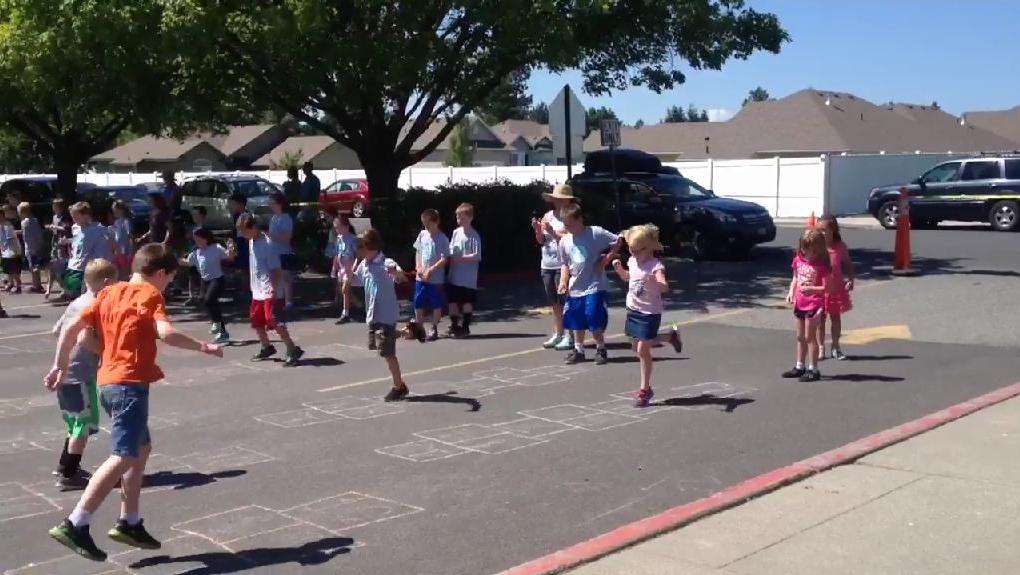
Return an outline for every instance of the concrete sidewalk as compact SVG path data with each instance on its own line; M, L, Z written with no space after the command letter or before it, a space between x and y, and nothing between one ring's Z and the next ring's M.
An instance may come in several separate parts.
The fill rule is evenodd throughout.
M1010 399L846 465L838 467L571 571L571 575L797 575L1014 574L1020 572L1020 460L1020 398Z
M837 217L842 228L849 229L874 229L878 230L883 229L880 223L873 217L869 215L850 215ZM798 217L782 217L773 219L777 227L785 227L802 228L806 226L808 218ZM816 216L821 218L821 213Z

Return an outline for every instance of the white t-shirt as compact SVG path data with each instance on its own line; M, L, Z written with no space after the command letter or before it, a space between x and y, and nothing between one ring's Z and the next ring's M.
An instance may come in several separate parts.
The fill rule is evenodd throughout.
M608 289L608 280L604 269L600 264L604 252L617 243L618 236L598 226L586 226L580 233L567 235L560 240L559 247L565 265L570 268L569 297L582 297Z
M544 242L541 248L541 269L546 270L558 270L563 263L559 248L559 239L557 236L548 234L547 231L543 231L544 238ZM548 221L554 232L561 233L565 229L565 225L557 216L554 210L550 210L543 218L543 221Z
M274 285L272 279L272 271L281 269L280 259L273 246L264 234L260 234L250 241L249 261L250 273L250 283L253 300L264 301L270 299L270 291L274 292L275 297L282 298L282 291L279 284Z
M422 230L414 243L414 248L419 254L424 267L432 266L445 256L449 256L449 240L442 231L437 231L434 235L429 233L428 230ZM424 283L440 285L445 284L445 268L437 268ZM422 270L415 270L419 272Z
M481 240L476 230L465 231L461 226L453 232L450 244L450 253L452 257L478 255L478 260L467 262L461 262L451 261L448 280L450 284L471 289L477 289L477 283L481 253Z
M208 244L204 247L197 247L188 255L188 263L197 269L202 280L209 281L223 277L222 264L223 259L227 257L228 253L226 249L220 244Z

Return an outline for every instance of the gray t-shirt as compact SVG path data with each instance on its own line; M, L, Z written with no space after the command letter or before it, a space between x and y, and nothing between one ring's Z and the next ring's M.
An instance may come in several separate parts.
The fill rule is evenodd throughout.
M435 234L431 234L426 230L422 230L414 243L414 248L420 255L424 267L428 267L433 265L445 256L449 256L449 241L445 234L438 230ZM434 271L425 283L440 285L445 284L445 268L439 268Z
M268 238L264 234L260 234L250 241L249 263L250 273L250 283L253 300L269 300L269 292L274 291L274 296L281 299L283 295L279 285L273 285L271 271L281 269L280 259Z
M608 289L608 280L604 268L599 265L603 253L618 241L617 235L597 226L588 226L578 234L571 234L564 237L559 242L561 255L564 264L570 268L569 297L580 297Z
M451 261L449 273L449 283L453 285L477 290L477 282L481 252L481 243L480 238L476 230L466 231L459 226L453 233L450 245L450 257L476 255L480 258L476 261L459 263Z
M44 245L44 241L43 230L38 220L34 217L29 217L22 220L21 224L26 256L31 256L38 257L43 255Z
M293 233L294 226L292 217L288 214L283 213L279 214L274 214L271 218L269 224L269 234L273 247L278 255L288 255L293 253L290 240L281 240L275 239L275 235L281 233Z
M546 270L558 270L561 266L563 262L560 254L559 237L543 232L544 242L541 248L541 269ZM554 210L550 210L542 219L548 221L555 232L561 232L565 229L565 225L557 216Z
M223 277L222 265L222 261L228 254L227 250L220 244L208 244L204 247L197 247L188 255L188 264L197 269L202 280L209 281Z
M73 348L63 385L82 385L89 381L95 381L100 362L100 356L81 345L77 345ZM86 292L71 302L55 325L53 330L60 334L72 322L90 305L96 300L95 295L90 292Z
M390 270L401 271L397 264L380 252L371 260L362 260L354 270L354 274L364 286L366 314L366 323L371 324L375 323L393 325L397 323L399 312L399 307L395 287L395 283Z
M68 268L77 271L84 271L88 263L95 259L100 258L112 261L112 256L110 242L110 237L105 227L97 223L92 223L84 227L75 226L72 241L72 248Z

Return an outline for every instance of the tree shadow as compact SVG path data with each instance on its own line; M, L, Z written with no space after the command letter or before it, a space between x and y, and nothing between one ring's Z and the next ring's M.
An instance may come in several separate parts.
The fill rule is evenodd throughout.
M350 553L354 540L347 537L330 537L295 547L265 547L235 552L211 552L177 556L162 555L144 558L130 565L130 569L141 569L177 563L203 563L203 566L185 571L173 571L179 575L209 575L235 573L261 567L268 567L292 563L305 567L324 564L338 556Z
M178 490L204 486L225 479L239 477L245 475L248 471L240 469L236 469L212 473L165 471L145 475L143 481L143 488L160 487L168 487L172 486L174 490Z
M444 393L437 393L425 395L410 395L403 400L409 403L436 403L463 404L470 407L469 412L478 412L481 408L481 404L477 399L457 396L456 390Z
M903 377L879 375L875 374L837 374L839 375L822 376L822 380L827 381L865 382L881 382L892 383L906 381Z
M723 407L725 413L731 413L739 407L743 405L754 403L757 400L747 397L719 397L712 394L702 394L699 396L693 396L670 398L665 399L659 402L650 403L650 406L683 407L688 407L712 405L717 405Z
M907 360L914 359L914 357L909 355L848 355L846 360L853 361L879 361L902 360Z
M299 367L332 367L344 365L345 362L336 358L330 357L319 357L315 358L303 359L299 361Z

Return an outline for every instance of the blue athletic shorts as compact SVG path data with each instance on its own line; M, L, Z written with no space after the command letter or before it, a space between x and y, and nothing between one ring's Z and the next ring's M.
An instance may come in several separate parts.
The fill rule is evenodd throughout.
M415 309L443 309L446 304L440 285L428 283L416 280L413 304Z
M151 444L151 438L147 424L149 407L149 384L111 384L99 386L102 406L111 420L110 434L111 435L112 454L123 457L138 457L140 449Z
M566 329L577 330L604 331L608 324L608 315L605 292L597 292L584 296L566 298L563 320L563 324Z

